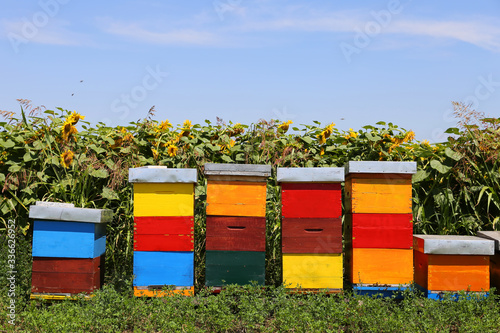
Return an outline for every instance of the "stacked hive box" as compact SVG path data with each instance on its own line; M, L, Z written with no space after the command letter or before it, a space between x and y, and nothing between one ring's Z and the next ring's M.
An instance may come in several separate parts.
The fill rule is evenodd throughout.
M443 292L456 292L460 291L477 292L488 292L490 288L489 261L489 256L494 254L494 241L478 237L468 236L414 235L413 240L414 254L415 284L424 291L428 298L438 299L442 297Z
M265 282L265 261L266 203L266 181L271 172L271 167L266 165L252 165L214 164L205 164L205 174L207 178L206 263L206 286L221 287L228 284L247 284L254 280L262 286Z
M479 231L477 234L478 237L480 237L493 240L495 243L495 254L490 257L490 283L491 287L496 287L496 293L500 295L500 231Z
M32 257L33 255L32 276L32 298L39 297L51 299L63 298L80 293L90 293L102 286L104 274L104 264L106 241L106 223L112 221L112 210L76 208L71 204L44 202L38 202L30 207L29 217L34 219Z
M194 292L194 189L197 179L197 169L171 169L161 166L148 166L129 170L129 182L134 183L134 262L133 266L134 276L134 295L153 297L164 296L170 293L180 293L191 296ZM167 292L160 290L165 286L169 286L173 289Z
M349 263L348 275L354 291L363 294L380 294L390 295L402 285L407 285L413 281L413 262L412 239L413 232L412 217L412 176L416 171L416 162L399 162L385 161L377 162L365 161L361 162L350 161L346 166L345 198L346 211L345 222L346 258Z
M344 168L277 168L277 179L282 188L282 241L283 263L283 282L289 288L300 287L310 289L322 289L341 290L343 286L342 229L341 183L344 179Z

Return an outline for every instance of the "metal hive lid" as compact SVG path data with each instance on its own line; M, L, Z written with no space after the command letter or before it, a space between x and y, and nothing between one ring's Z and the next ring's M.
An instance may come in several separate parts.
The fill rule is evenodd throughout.
M280 182L343 182L345 177L344 174L344 168L340 167L322 167L300 168L295 168L292 167L288 168L277 168L277 181Z
M129 168L129 182L132 183L197 183L197 170L193 168L169 168L165 166L143 166L145 167L133 168Z

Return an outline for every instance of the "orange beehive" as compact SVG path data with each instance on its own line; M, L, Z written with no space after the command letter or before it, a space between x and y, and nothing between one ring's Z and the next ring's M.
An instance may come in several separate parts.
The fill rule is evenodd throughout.
M347 274L355 292L370 294L381 294L388 295L400 287L404 288L413 281L413 262L412 239L413 230L412 219L412 176L416 171L416 162L372 161L350 161L345 167L346 178L345 183L345 207L346 211L344 229L344 238L346 246L346 254Z
M414 279L417 286L425 292L429 298L437 298L444 292L457 292L461 291L480 292L488 292L490 288L489 256L494 254L494 241L472 236L434 235L414 235L413 241L414 253Z

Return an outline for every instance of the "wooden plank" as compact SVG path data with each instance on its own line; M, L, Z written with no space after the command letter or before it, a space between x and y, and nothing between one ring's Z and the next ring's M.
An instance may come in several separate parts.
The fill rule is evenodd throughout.
M135 224L134 233L134 251L194 251L194 224L192 216L161 216L159 217L134 217Z
M425 290L428 290L428 255L416 250L413 252L414 256L414 282L419 286Z
M134 216L194 216L194 184L164 183L134 183Z
M345 184L346 211L350 213L378 213L401 214L408 214L412 213L412 190L411 175L403 176L396 178L375 178L369 177L359 178L361 175L347 177Z
M194 280L193 276L194 272L194 256L193 252L164 252L142 251L135 251L134 255L133 272L135 276L133 286L161 286L165 285L184 286L194 286Z
M104 256L91 259L51 258L33 258L32 281L31 291L34 293L68 293L72 294L85 293L89 293L101 287L103 282L104 274Z
M282 221L282 253L302 253L317 254L321 253L330 254L342 252L342 222L341 218L288 218L284 217Z
M222 216L207 216L206 223L206 250L227 251L252 251L265 252L266 228L266 221L265 217Z
M383 248L406 249L411 249L413 244L413 214L357 214L346 214L346 228L352 228L352 246L355 248Z
M489 256L471 255L428 255L428 290L449 291L458 291L462 290L471 291L488 291L490 287Z
M206 286L221 286L231 284L236 284L241 285L250 284L252 280L263 286L265 282L265 252L241 251L206 251Z
M353 248L350 260L350 271L351 283L360 284L407 284L413 281L413 250L409 249L371 249Z
M194 251L194 238L192 234L178 235L180 234L166 234L164 235L134 235L134 251L161 251L165 252L174 251Z
M134 289L134 296L139 297L168 297L179 294L186 296L194 296L194 286L188 287L183 287L176 289L171 290L153 289L149 289L146 287L143 288L135 286Z
M32 257L39 257L76 258L93 258L101 256L105 251L106 235L106 224L101 224L78 222L54 221L46 221L34 220L33 235Z
M338 218L342 216L341 197L341 185L338 183L282 183L282 216L289 218Z
M343 287L343 271L342 254L283 254L283 284L288 288L333 288L337 289Z
M498 253L493 256L490 256L490 282L491 286L496 288L496 293L500 295L500 253Z
M207 215L232 216L256 216L265 217L266 207L266 183L252 182L236 182L210 181L207 182L207 206L206 211Z

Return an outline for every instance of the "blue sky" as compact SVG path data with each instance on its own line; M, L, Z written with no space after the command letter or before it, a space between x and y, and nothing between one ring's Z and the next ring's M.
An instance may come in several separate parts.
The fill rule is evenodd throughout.
M215 123L216 117L247 124L263 119L292 120L295 125L311 124L314 119L326 125L333 121L341 129L357 129L384 120L415 131L418 140L443 141L443 130L456 124L451 112L451 101L462 101L491 116L500 117L500 1L492 1L344 1L218 0L212 1L132 0L110 1L43 0L38 1L1 1L0 24L0 74L0 110L19 112L18 98L28 99L51 110L58 107L82 113L93 125L101 121L108 125L124 125L145 117L150 107L156 105L156 119L180 123L187 119L199 123L207 119Z

